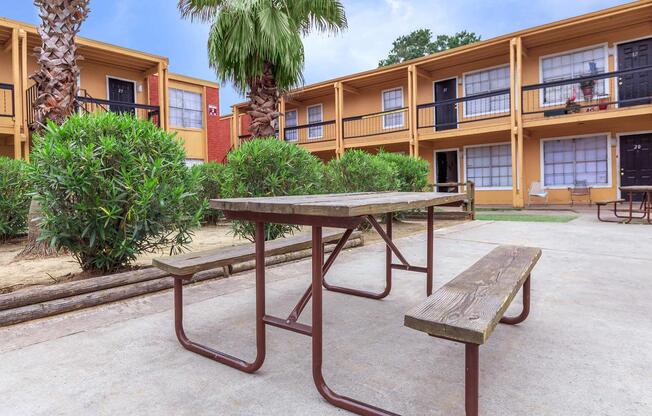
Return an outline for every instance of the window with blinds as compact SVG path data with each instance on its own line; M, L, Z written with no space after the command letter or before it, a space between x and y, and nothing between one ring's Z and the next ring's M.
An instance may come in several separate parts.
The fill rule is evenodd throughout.
M464 89L465 97L508 89L510 80L509 65L471 73L464 75ZM510 102L509 92L502 94L466 101L464 104L464 113L465 117L469 117L490 114L509 112Z
M605 46L591 48L542 58L541 65L542 83L553 82L599 74L606 72L607 64L606 57ZM584 99L581 87L579 83L572 83L545 88L543 92L543 105L555 105L562 104L574 95L577 102ZM607 96L608 79L594 80L593 92L593 96Z
M385 111L397 110L402 109L404 104L403 97L403 88L394 88L396 89L387 90L382 92L382 110ZM387 129L394 128L401 128L404 124L404 112L395 112L397 113L388 114L383 116L383 128Z
M477 188L510 188L512 185L512 171L511 148L510 144L501 144L497 145L492 145L472 147L466 148L465 164L466 170L466 179L474 181Z
M286 141L292 142L298 140L298 129L290 129L297 126L298 116L297 110L287 110L285 113L285 126L286 128L284 137Z
M169 108L170 125L173 127L188 128L203 128L202 94L173 88L169 88L169 99L170 103Z
M585 182L589 185L608 185L608 139L606 135L545 141L543 145L544 185L549 187L562 186L573 186L579 182Z
M307 107L308 124L319 123L323 122L322 105L320 104L316 105ZM308 139L317 139L323 137L323 126L312 126L308 128Z

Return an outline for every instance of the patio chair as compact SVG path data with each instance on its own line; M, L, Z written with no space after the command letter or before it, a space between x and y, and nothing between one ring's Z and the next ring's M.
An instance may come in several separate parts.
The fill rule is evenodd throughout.
M530 205L533 197L537 197L543 199L546 205L548 201L548 192L542 188L541 182L532 182L529 189L528 196L528 206Z
M591 195L591 189L586 180L577 180L574 184L574 186L568 188L569 192L570 192L571 206L574 205L575 199L579 197L588 197L588 204L590 205L592 204Z

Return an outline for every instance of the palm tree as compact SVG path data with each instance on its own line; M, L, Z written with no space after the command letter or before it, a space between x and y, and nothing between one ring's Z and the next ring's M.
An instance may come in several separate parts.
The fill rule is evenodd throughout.
M339 0L179 0L178 7L183 17L204 22L211 22L208 44L209 63L215 70L221 82L230 82L249 98L250 105L247 111L252 120L249 129L254 138L274 135L278 116L278 103L280 94L303 83L304 51L301 37L313 30L336 33L345 28L347 23L343 6Z
M43 45L35 49L39 69L29 77L37 83L37 97L34 104L35 118L33 128L39 132L49 119L60 125L75 111L78 90L77 81L79 70L77 63L77 54L75 38L89 12L88 0L34 0L34 4L39 10L41 24L38 30ZM47 243L39 240L41 208L36 197L31 200L28 221L28 243L20 255L23 256L33 254L46 255L53 254Z

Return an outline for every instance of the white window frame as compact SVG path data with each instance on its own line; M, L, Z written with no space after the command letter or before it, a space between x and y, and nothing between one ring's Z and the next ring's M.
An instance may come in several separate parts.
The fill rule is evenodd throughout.
M287 124L287 116L290 112L295 114L295 121L296 125L294 126L288 126L286 123L285 127L286 129L284 133L284 140L290 142L297 142L299 138L299 129L297 128L291 131L295 136L295 138L291 140L288 140L287 135L288 131L287 128L290 127L297 127L299 119L298 118L298 109L293 109L289 110L285 110L285 120Z
M465 72L462 75L462 97L473 97L473 95L467 96L466 91L466 76L481 72L489 71L494 69L503 68L509 68L511 64L507 63L508 64L501 64L476 70ZM511 108L509 108L505 111L491 111L483 112L475 114L468 114L467 109L467 105L468 101L463 101L463 114L464 118L482 116L486 115L501 114L508 114L511 112ZM512 80L510 78L508 85L508 89L511 84Z
M545 184L544 143L549 141L568 140L600 136L606 136L607 146L607 178L608 180L606 184L588 184L592 188L612 188L612 157L611 144L612 140L610 132L597 132L595 133L557 137L542 138L540 141L540 182L543 189L564 189L573 188L575 185L562 185L546 186Z
M592 49L603 48L605 63L605 73L610 72L609 63L609 49L607 43L601 43L597 44L591 45L541 56L539 58L539 83L543 85L543 60L545 59L563 55L571 54ZM539 89L539 103L540 107L551 107L563 105L565 104L565 100L555 102L545 103L543 89ZM610 97L610 83L608 78L605 78L605 96ZM583 95L581 99L576 98L575 102L584 102L584 98Z
M199 95L201 104L201 110L199 110L201 114L201 127L190 127L173 125L170 120L170 127L174 129L195 130L195 131L204 129L205 123L205 117L204 100L203 93L195 91L190 90L186 90L181 88L172 87L168 86L168 96L170 90L174 90L191 93ZM168 111L171 112L170 110L172 107L171 103L168 103ZM187 109L181 108L182 111ZM199 111L197 110L189 110L192 111ZM173 108L179 108L178 106ZM182 118L183 120L183 113Z
M401 109L405 107L404 94L404 90L402 85L398 87L389 88L381 91L381 108L383 112L388 111L385 107L384 94L391 91L400 90L401 92L401 105L399 108L390 110L389 111ZM401 112L401 120L402 120L401 124L387 124L387 119L388 121L387 115L383 115L383 130L390 129L395 129L400 128L405 126L405 116L403 112Z
M320 126L308 127L308 140L315 140L323 138L324 130L322 125ZM319 122L324 122L323 111L323 106L322 102L317 104L306 106L306 123L311 125L310 118L310 109L318 107L320 108L320 117L321 121ZM319 135L312 135L313 129L319 129ZM312 123L318 123L317 121Z
M459 77L457 76L432 81L432 102L435 103L436 101L436 92L435 88L437 82L447 81L455 78L455 98L458 99L458 95ZM436 132L436 112L437 106L435 105L432 110L433 110L433 125L432 129ZM455 105L456 114L456 118L457 122L455 126L455 130L459 128L459 113L458 102Z
M471 180L468 178L467 163L468 158L467 155L467 148L487 147L505 145L510 145L511 148L511 142L496 142L494 143L487 143L475 145L467 145L463 147L463 163L464 181ZM512 190L514 186L512 183L512 186L486 187L478 187L476 186L475 190L488 191L499 191ZM513 180L514 165L511 166L512 180Z

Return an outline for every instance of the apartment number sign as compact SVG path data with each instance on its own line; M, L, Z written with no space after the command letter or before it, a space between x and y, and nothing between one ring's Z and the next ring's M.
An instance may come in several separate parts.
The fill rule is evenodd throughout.
M217 106L213 105L208 105L208 112L209 116L217 116L218 114Z

